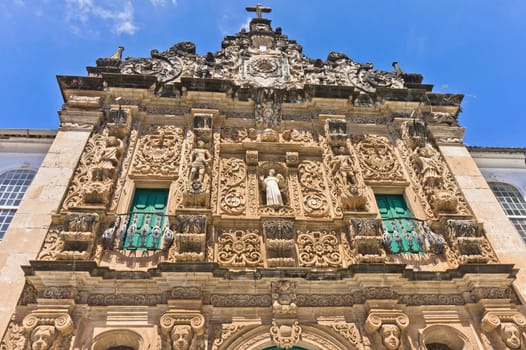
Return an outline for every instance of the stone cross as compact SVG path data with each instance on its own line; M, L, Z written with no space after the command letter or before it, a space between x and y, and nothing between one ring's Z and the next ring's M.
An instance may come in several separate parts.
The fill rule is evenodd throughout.
M246 7L246 11L249 12L256 12L256 18L262 18L262 13L269 13L273 10L272 9L268 7L264 7L260 4L259 3L254 7Z

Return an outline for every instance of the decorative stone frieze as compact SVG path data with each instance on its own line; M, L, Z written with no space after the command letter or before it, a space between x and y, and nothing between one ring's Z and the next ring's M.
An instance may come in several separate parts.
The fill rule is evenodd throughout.
M344 317L340 316L338 317L318 317L317 322L320 325L327 327L331 329L340 335L355 349L362 343L360 332L357 326L353 323L349 323L345 321Z
M232 319L232 323L223 323L221 326L220 336L215 339L212 346L212 350L218 350L224 348L224 344L229 343L232 339L237 337L243 332L248 329L261 325L261 319L248 319L237 317Z
M297 312L296 297L296 282L289 281L285 280L281 280L276 282L271 282L272 296L273 304L272 306L274 315L293 315Z
M302 198L303 212L306 217L329 217L331 214L331 201L328 194L328 188L324 176L323 166L321 162L317 161L304 160L298 167L298 175Z

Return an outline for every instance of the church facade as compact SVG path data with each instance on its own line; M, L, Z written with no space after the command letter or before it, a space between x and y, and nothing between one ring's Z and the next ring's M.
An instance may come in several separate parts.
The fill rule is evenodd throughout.
M111 57L99 58L86 76L57 76L64 100L58 133L24 201L28 210L18 213L0 246L3 253L1 289L6 290L0 321L3 338L0 349L144 350L149 349L208 350L485 349L526 349L526 319L523 305L526 292L526 247L494 196L462 141L464 129L457 122L463 95L435 93L420 74L404 72L395 61L392 72L375 70L372 64L357 63L343 53L331 52L325 60L311 59L302 54L302 47L263 16L271 10L257 4L249 29L223 39L220 52L198 55L192 42L181 42L162 52L151 50L151 57L122 59L122 47Z

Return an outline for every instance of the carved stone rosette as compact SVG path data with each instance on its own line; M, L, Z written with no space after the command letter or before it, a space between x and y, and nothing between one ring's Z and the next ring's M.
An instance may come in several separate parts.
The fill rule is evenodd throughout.
M237 268L262 266L263 262L262 245L261 237L257 231L231 230L222 233L217 239L216 250L217 261L222 265Z
M205 318L199 311L191 310L169 310L161 316L160 321L161 332L165 340L169 345L169 349L176 350L206 350L205 327Z
M137 147L133 163L132 174L136 175L159 176L166 176L173 177L177 175L181 158L181 150L183 135L183 129L170 125L164 126L147 126L142 130Z
M373 135L369 135L364 138L356 138L356 150L360 163L360 167L363 172L364 179L368 181L404 181L404 176L402 170L394 149L392 145L386 137Z
M334 231L308 231L304 232L299 232L297 238L298 259L300 266L321 268L332 267L340 267L342 264L342 257L338 237Z

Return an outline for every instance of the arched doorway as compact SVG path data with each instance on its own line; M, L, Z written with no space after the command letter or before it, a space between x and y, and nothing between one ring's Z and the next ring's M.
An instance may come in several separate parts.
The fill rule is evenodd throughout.
M279 348L281 347L272 346L274 347L268 347L262 350L284 350L284 348ZM297 347L295 346L291 348L288 349L291 350L308 350L306 349L301 347Z

